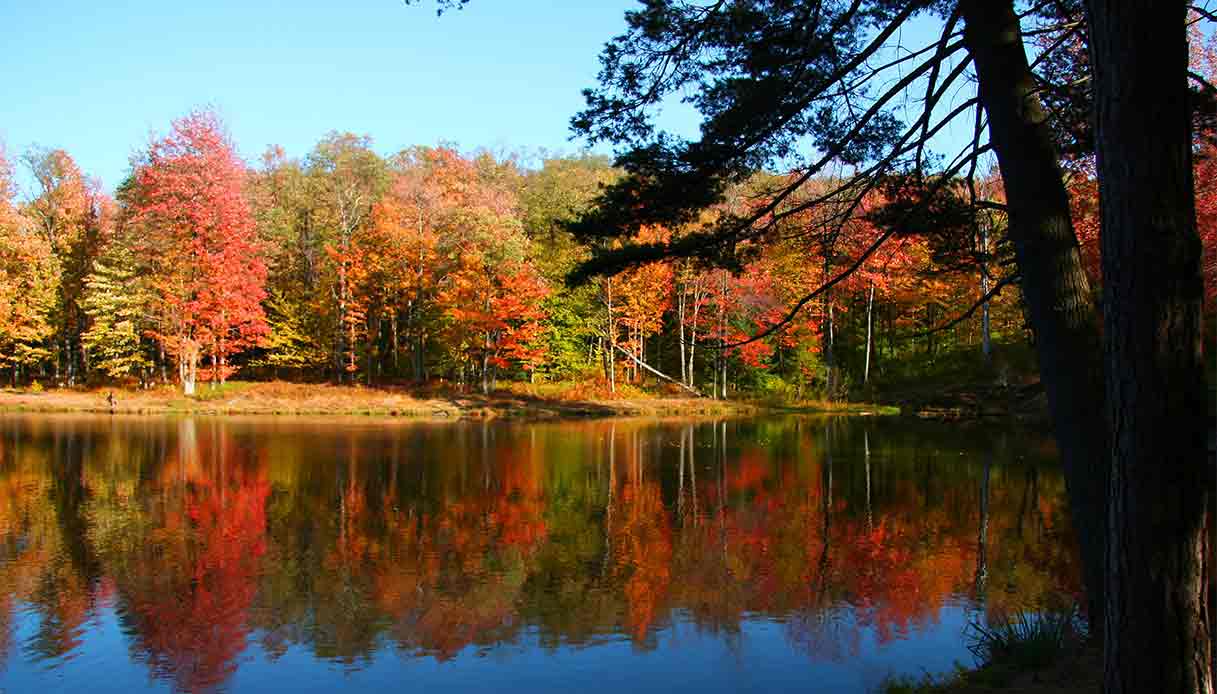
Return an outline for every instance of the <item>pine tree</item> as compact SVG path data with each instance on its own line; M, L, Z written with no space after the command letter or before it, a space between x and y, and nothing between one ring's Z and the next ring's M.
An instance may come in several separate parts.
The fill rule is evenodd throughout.
M135 256L129 247L121 243L110 243L94 264L93 272L86 278L84 295L81 302L82 309L92 324L82 336L82 343L89 352L91 365L112 378L120 379L138 376L143 383L152 365L144 345L143 335L148 326L144 318L146 303L151 299L149 288L140 279L140 271Z

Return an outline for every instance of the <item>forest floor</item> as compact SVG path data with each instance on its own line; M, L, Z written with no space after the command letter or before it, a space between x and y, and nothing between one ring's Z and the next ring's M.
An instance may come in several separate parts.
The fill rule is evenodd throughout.
M185 397L179 388L166 386L149 389L94 388L90 389L5 389L0 392L0 412L88 412L126 414L208 414L357 415L432 418L474 417L479 418L514 417L540 419L627 416L730 416L752 414L765 409L753 403L651 394L628 388L616 398L599 397L593 392L585 394L532 389L519 383L486 396L438 387L427 388L339 386L328 384L276 382L231 382L216 388L201 383L196 396ZM113 393L113 406L108 398Z

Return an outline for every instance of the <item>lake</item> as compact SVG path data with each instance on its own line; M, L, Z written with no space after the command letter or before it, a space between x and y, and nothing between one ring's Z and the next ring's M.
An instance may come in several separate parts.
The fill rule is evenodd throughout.
M1061 475L1050 439L1027 430L887 418L762 418L719 421L411 422L361 419L183 418L4 415L0 420L0 680L1 691L512 691L629 690L871 692L888 675L949 671L955 662L971 664L967 623L1077 600L1080 588Z

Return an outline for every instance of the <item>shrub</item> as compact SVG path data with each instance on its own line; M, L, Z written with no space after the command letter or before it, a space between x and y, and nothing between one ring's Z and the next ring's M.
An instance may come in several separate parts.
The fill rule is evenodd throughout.
M1008 665L1021 670L1030 670L1043 668L1055 663L1069 642L1080 635L1079 619L1075 609L1062 611L1022 612L995 620L991 625L975 619L966 628L965 633L970 640L969 649L981 665Z
M796 398L795 388L778 375L770 373L762 373L756 378L755 390L756 396L763 401L782 404L793 402Z

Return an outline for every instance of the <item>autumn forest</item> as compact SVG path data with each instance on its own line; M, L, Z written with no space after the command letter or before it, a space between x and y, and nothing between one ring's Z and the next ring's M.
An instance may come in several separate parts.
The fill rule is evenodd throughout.
M178 384L192 394L198 381L220 384L230 377L382 384L440 381L488 391L507 380L581 381L601 396L641 382L673 383L717 398L746 393L791 400L843 398L876 378L907 378L964 362L1003 379L1024 362L1028 335L1012 275L997 175L984 179L981 194L994 205L971 214L963 204L963 185L934 212L933 222L888 229L883 210L905 192L900 181L849 210L805 204L833 183L809 181L787 205L808 209L783 221L783 233L739 246L727 269L691 258L650 262L613 276L572 284L569 277L597 241L572 235L567 227L619 173L604 157L585 155L525 161L520 156L419 146L382 157L369 137L333 132L300 158L272 146L253 164L242 160L216 114L198 110L176 121L132 161L132 172L111 197L61 150L37 149L0 163L0 292L0 358L13 384ZM1094 179L1080 162L1070 187L1084 255L1097 279L1098 241ZM1212 157L1199 157L1197 176L1210 298L1217 241L1217 178ZM725 206L747 208L766 204L779 176L759 173L735 189ZM645 227L634 241L666 241L697 230ZM837 283L785 323L796 299L832 279ZM13 185L13 167L26 166L37 187L19 199ZM895 238L872 252L866 249L894 231ZM785 330L747 341L781 324ZM850 223L828 224L842 214Z

